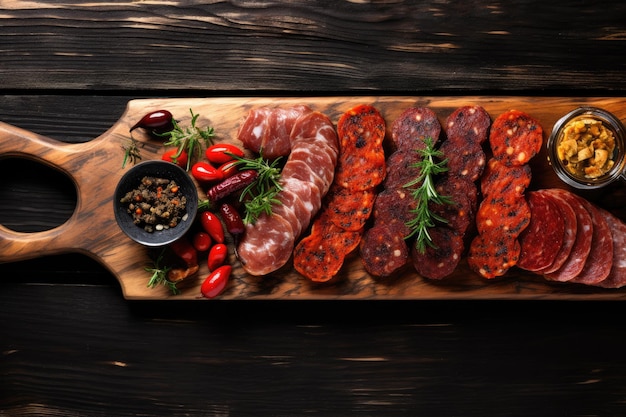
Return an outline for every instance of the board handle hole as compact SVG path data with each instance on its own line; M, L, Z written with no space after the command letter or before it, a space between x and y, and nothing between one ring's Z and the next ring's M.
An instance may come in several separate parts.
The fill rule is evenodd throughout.
M8 157L0 159L0 225L17 232L27 232L32 233L46 231L62 225L73 215L77 205L77 191L72 180L63 173L51 167L30 159L15 157Z

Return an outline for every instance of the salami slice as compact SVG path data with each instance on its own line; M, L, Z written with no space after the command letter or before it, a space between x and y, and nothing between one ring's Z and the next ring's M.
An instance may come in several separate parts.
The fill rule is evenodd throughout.
M363 228L371 215L376 197L376 192L372 189L359 190L353 191L335 184L331 188L328 194L325 205L325 209L331 222L345 230L352 231L357 231Z
M550 190L541 190L537 192L543 194L557 206L563 216L564 230L564 236L562 244L554 260L550 266L537 272L541 274L548 274L558 270L565 262L568 258L575 243L578 228L577 223L577 217L574 210L567 200L566 200L557 193Z
M568 282L590 285L596 284L607 278L611 270L613 259L613 239L611 230L605 218L597 207L581 197L576 196L591 215L593 225L593 229L591 249L584 266L581 272Z
M382 277L386 277L391 275L406 265L409 258L409 250L402 234L394 227L389 227L383 224L378 224L364 232L360 245L360 251L364 266L367 272L375 276Z
M481 203L476 216L476 226L479 233L488 233L497 231L504 234L512 239L516 239L529 225L531 221L531 210L527 202L523 197L512 197L504 194L493 197L486 197Z
M447 162L448 172L452 175L468 178L471 182L479 179L485 167L486 160L486 156L480 144L474 142L464 143L460 143L453 141L445 140L439 148Z
M313 222L311 234L302 239L296 246L294 250L294 268L302 275L315 282L326 282L333 278L339 271L343 265L346 256L359 245L363 230L357 231L347 231L335 225L328 217L325 211L321 211L319 217Z
M596 285L605 288L620 288L626 285L626 225L618 218L606 210L600 209L600 213L604 218L612 232L613 248L612 268L608 276L603 280L595 284Z
M383 184L385 188L397 188L402 187L416 178L420 175L420 170L416 166L417 163L421 161L422 157L418 151L409 149L401 149L391 154L387 159L386 164L387 169L386 176Z
M563 242L564 236L564 226L563 217L559 209L552 200L547 198L544 194L536 192L530 192L528 195L528 202L531 213L530 225L521 233L519 238L521 250L517 266L525 270L532 271L539 271L551 265L555 258Z
M549 280L565 282L571 280L581 272L589 255L591 248L593 232L593 224L591 216L579 199L571 193L567 191L559 189L552 189L551 193L559 195L563 199L570 205L576 214L577 222L576 238L572 248L568 257L558 270L549 273L545 273L544 277Z
M520 242L516 239L511 239L507 234L496 231L480 234L475 237L470 244L467 261L470 268L485 278L492 279L504 275L511 267L515 266L518 261L520 253Z
M374 204L373 215L376 224L381 224L397 228L401 235L405 238L411 234L411 229L405 224L414 218L413 210L417 207L416 201L412 196L409 189L401 188L396 188L392 189L386 189L379 193Z
M488 162L480 181L481 191L484 196L503 195L518 197L523 197L525 190L529 187L531 180L531 168L527 165L508 167L497 160L492 158Z
M461 235L452 229L445 227L435 227L428 230L434 247L427 246L424 252L420 253L414 245L412 245L411 252L411 258L416 271L422 276L431 279L439 280L444 278L451 274L456 268L461 259L464 248L464 243Z
M471 143L480 144L486 140L491 121L489 114L481 106L473 105L461 106L448 116L445 123L448 140L459 144L463 143L467 144Z
M508 166L516 166L525 164L540 151L543 140L543 131L541 125L534 119L525 113L517 110L510 110L500 115L492 124L489 139L494 158Z
M413 107L407 109L401 113L399 117L395 119L392 125L392 134L391 139L396 149L407 149L411 150L418 149L425 149L425 145L423 141L426 138L431 138L435 144L440 136L441 130L441 126L436 115L431 109L424 107Z
M341 152L334 180L347 189L362 190L375 187L383 181L386 173L385 156L382 144L386 133L385 121L376 108L370 105L359 105L349 110L341 116L337 124L337 132L339 137Z

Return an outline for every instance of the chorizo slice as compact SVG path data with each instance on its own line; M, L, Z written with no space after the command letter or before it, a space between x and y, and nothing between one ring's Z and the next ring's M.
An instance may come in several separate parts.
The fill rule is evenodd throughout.
M508 167L496 159L492 158L488 162L480 181L481 193L486 196L497 195L499 194L522 197L525 191L531 183L532 175L530 166L526 164L519 166Z
M418 274L426 278L437 280L445 278L455 270L461 258L465 247L462 236L456 231L446 227L437 226L429 229L429 233L434 247L427 246L424 252L420 253L414 244L411 248L411 256L412 262Z
M400 234L405 238L409 236L412 231L406 224L414 218L413 212L417 206L417 202L413 197L410 189L401 187L392 189L387 188L380 192L377 196L374 203L373 214L375 224L383 224L388 226L397 228Z
M493 197L487 197L481 202L476 215L476 227L479 234L499 231L512 239L516 239L529 225L531 221L531 210L529 205L523 197L512 197L504 195Z
M492 279L503 275L518 262L521 248L518 240L510 238L507 234L496 231L477 235L472 241L470 245L467 259L468 265L471 269L485 278Z
M412 107L405 110L396 118L392 124L391 133L391 140L396 150L405 149L411 150L418 149L425 149L425 143L422 141L426 138L431 138L435 144L439 139L441 132L441 126L435 112L426 107Z
M471 144L469 143L481 144L487 139L488 131L491 124L491 118L483 107L476 105L466 105L458 108L446 118L445 125L448 139L458 144Z
M337 182L345 188L357 190L362 190L375 187L383 181L386 173L385 156L383 146L386 129L385 121L377 109L370 105L364 104L351 108L341 116L337 124L337 133L339 138L341 151L335 176Z
M375 189L369 189L353 191L335 184L331 188L325 200L324 208L331 222L345 230L352 231L356 231L363 228L371 215L376 197Z
M365 231L360 244L360 252L364 267L368 273L374 276L383 277L387 277L393 274L407 264L409 257L409 250L402 234L396 227L390 227L384 224L378 224Z
M489 137L493 157L508 166L516 166L528 163L530 159L540 152L543 141L543 130L540 124L533 118L524 112L516 110L510 110L501 114L492 124Z
M386 165L386 176L383 185L386 188L398 188L403 187L408 183L412 181L420 175L420 169L415 165L423 159L417 150L401 149L394 152L387 158Z
M298 242L294 250L294 268L302 275L314 282L326 282L333 278L340 270L343 265L346 256L359 245L363 231L347 231L335 225L328 217L325 211L321 211L320 216L315 219L312 225L311 233Z
M439 148L447 162L448 174L467 178L471 181L475 181L479 179L485 167L486 160L486 156L480 144L474 142L464 143L460 143L446 139Z
M519 236L521 250L517 266L525 270L536 272L548 267L552 264L563 243L564 235L564 226L563 217L561 212L554 202L543 194L538 192L530 192L528 195L528 204L530 208L531 216L529 225Z

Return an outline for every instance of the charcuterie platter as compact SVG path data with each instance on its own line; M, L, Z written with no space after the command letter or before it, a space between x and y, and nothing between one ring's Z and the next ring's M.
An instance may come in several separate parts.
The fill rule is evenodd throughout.
M82 144L63 143L5 124L0 124L0 158L12 157L32 159L57 169L72 179L77 189L76 211L65 224L51 230L35 233L19 233L0 226L0 262L18 261L46 255L76 252L85 254L97 260L117 278L127 299L157 299L190 300L202 299L199 288L208 272L202 264L196 278L186 281L179 294L174 295L164 287L148 288L147 283L150 275L146 270L153 262L149 248L134 241L121 230L115 219L113 200L117 184L133 164L122 167L124 152L121 145L129 140L129 130L148 112L166 108L181 125L189 123L191 108L198 117L197 123L214 128L215 141L239 145L237 133L250 110L264 106L281 107L304 105L327 116L334 125L348 109L363 104L374 106L386 122L385 140L390 140L392 122L409 107L426 107L432 110L442 124L455 109L469 105L481 105L493 121L502 113L515 109L531 115L543 128L542 149L528 164L533 175L528 191L558 188L568 190L598 205L623 220L623 186L618 182L604 188L584 191L575 189L562 181L549 164L545 144L556 122L564 115L581 106L593 106L607 110L619 119L626 120L626 99L616 98L491 97L485 96L458 97L328 97L148 99L131 101L117 123L101 136ZM246 272L235 255L233 242L227 237L232 274L219 299L543 299L613 300L626 298L626 289L610 289L564 282L551 282L536 274L514 267L501 276L488 280L475 272L463 258L450 275L440 281L423 278L412 268L406 268L388 277L375 277L367 272L357 250L348 255L338 273L326 282L312 282L296 271L290 261L276 271L258 276ZM138 131L132 135L141 142L141 160L162 159L163 142ZM199 186L198 191L202 198L207 192Z

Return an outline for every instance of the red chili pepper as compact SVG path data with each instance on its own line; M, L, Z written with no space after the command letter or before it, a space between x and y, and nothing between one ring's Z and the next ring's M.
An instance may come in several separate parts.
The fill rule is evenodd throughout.
M188 160L188 154L184 151L177 157L178 149L172 149L165 152L162 156L162 160L174 163L180 167L185 168Z
M151 133L161 134L173 130L174 127L172 114L166 110L157 110L144 115L136 124L131 127L129 131L132 131L138 128L142 128L147 130Z
M202 226L206 232L210 235L214 242L220 243L224 243L224 230L220 220L215 214L209 211L205 211L201 213L200 219Z
M239 172L238 161L236 160L232 160L230 161L225 163L221 165L217 168L222 174L222 178L225 179L230 177L234 175Z
M201 287L201 292L204 297L209 298L213 298L220 294L223 290L228 282L232 269L231 265L223 265L210 273L203 283Z
M217 184L210 188L207 192L207 196L209 200L214 202L222 199L233 193L242 189L254 182L258 176L258 171L251 169L247 170L241 171Z
M220 143L208 147L205 153L207 158L211 163L218 164L222 164L229 161L235 159L232 155L239 157L243 157L245 153L241 149L234 145L226 143Z
M209 271L213 271L223 265L227 257L228 253L228 249L227 244L219 243L212 246L209 252L207 263Z
M212 165L204 161L200 161L195 163L192 167L191 172L192 176L199 182L210 182L219 181L223 179L223 173L217 169Z
M197 252L194 247L186 237L183 237L170 244L170 247L175 254L189 266L193 266L198 264L197 257Z
M205 232L199 231L194 234L192 241L194 248L199 252L204 252L210 249L212 244L212 240L209 234Z

